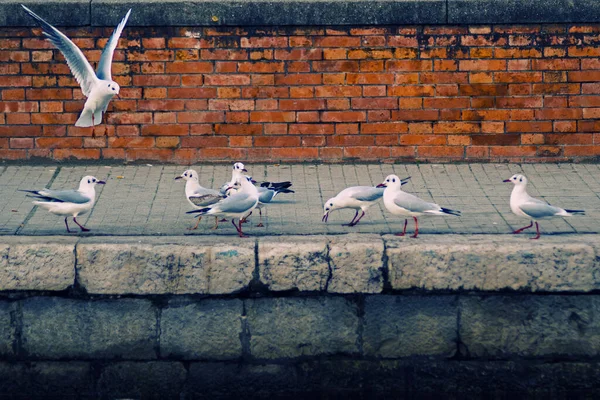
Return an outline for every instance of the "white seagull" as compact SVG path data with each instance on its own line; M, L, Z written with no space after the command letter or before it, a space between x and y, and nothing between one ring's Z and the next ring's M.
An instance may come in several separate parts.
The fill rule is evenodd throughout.
M576 215L585 215L585 210L569 210L553 206L541 200L532 197L527 193L526 188L528 181L524 175L516 174L502 182L512 182L514 185L510 199L510 207L512 212L518 216L527 218L531 220L531 224L512 232L516 234L532 227L535 220L537 235L531 239L537 239L541 236L537 220L548 219L556 217L564 217Z
M386 187L383 195L384 203L388 211L395 215L412 216L415 222L415 233L410 237L417 238L418 234L418 222L417 217L427 215L451 215L460 216L460 211L457 211L441 207L437 204L427 202L411 194L405 192L401 190L402 181L395 175L388 175L383 183L376 186L379 187ZM395 235L397 236L404 236L406 233L407 221L405 218L404 228L403 232Z
M257 188L250 182L246 179L243 179L238 183L242 188L236 193L210 206L196 210L188 211L188 214L210 215L219 216L230 217L240 237L247 237L242 231L242 226L241 219L250 212L258 205L259 193ZM234 220L237 217L240 221L237 226Z
M30 197L37 199L31 203L46 209L53 214L65 216L65 223L68 233L71 233L67 220L68 216L72 216L75 223L80 227L81 231L86 232L90 230L84 227L77 222L76 217L88 213L93 207L95 203L95 186L98 184L104 184L106 183L92 176L85 176L81 179L78 190L61 190L61 191L49 189L37 190L22 190L20 191L31 193Z
M324 213L322 219L323 222L327 222L330 212L337 209L343 209L348 208L356 211L351 223L342 225L351 227L357 225L369 208L382 198L385 189L381 187L363 186L353 186L345 189L340 192L334 197L326 201L324 205ZM406 184L409 180L410 176L400 181L402 185ZM358 218L359 210L363 212Z
M186 180L185 191L186 198L192 207L197 209L206 207L215 203L225 198L225 196L221 194L216 190L205 188L199 184L199 177L197 171L190 169L185 171L179 176L175 177L175 181L182 179ZM193 230L197 229L202 218L202 215L200 215L196 224L194 227L188 228L188 230ZM211 229L216 229L218 226L218 218L215 217L215 226Z
M264 227L262 220L262 209L274 199L278 194L283 193L295 193L294 191L288 188L292 185L291 182L280 182L276 183L268 182L263 182L257 189L259 193L259 202L256 208L259 210L260 220L256 227ZM245 219L250 215L250 213L241 220L245 223ZM250 178L248 178L248 181L254 184L254 181Z
M244 176L243 172L247 172L247 170L244 165L244 164L240 162L236 162L233 166L232 171L232 175L231 180L223 184L220 189L220 193L224 195L228 194L227 192L235 187L235 184L240 182L242 177ZM246 178L250 178L247 175Z
M130 14L131 8L115 29L108 41L103 51L95 72L79 48L66 36L28 8L22 5L26 12L36 20L43 29L43 33L53 45L57 47L64 56L70 69L80 86L83 93L87 98L82 113L74 126L81 127L93 127L102 123L103 113L105 113L112 97L119 94L120 86L111 79L111 65L114 51L118 43L119 38ZM94 127L91 134L95 136Z

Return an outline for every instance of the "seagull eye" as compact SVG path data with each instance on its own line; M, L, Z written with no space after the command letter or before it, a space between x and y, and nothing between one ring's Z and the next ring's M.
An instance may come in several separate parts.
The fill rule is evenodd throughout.
M524 180L521 178L518 180L521 182Z
M394 179L393 177L392 182L395 182L395 178Z
M89 179L88 180L88 184L91 183Z
M330 207L333 207L333 203L330 203Z

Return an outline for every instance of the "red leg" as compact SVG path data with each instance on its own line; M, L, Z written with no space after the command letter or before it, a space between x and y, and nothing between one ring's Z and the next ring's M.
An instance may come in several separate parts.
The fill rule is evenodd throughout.
M95 135L95 128L94 117L94 113L92 113L92 136L93 138L97 137Z
M218 227L218 217L215 217L215 223L214 227L213 227L210 229L216 230Z
M400 233L394 234L397 236L404 236L406 234L407 224L407 219L405 219L404 228L402 233Z
M354 226L357 225L362 218L365 214L365 213L363 210L361 216L350 226Z
M73 217L74 222L80 227L81 231L86 232L90 231L91 230L84 227L77 222L76 217Z
M512 233L515 234L517 234L522 232L523 231L532 227L533 225L533 221L531 221L530 225L524 227L516 230Z
M415 231L414 235L410 236L413 238L417 238L418 236L418 222L417 217L412 216L414 217L413 218L415 222Z
M540 238L541 234L539 228L538 222L535 223L536 227L537 235L534 237L530 239L536 240Z
M351 222L347 224L342 224L342 226L354 226L354 222L356 218L358 215L358 210L356 210L355 214Z
M195 226L193 227L188 228L188 230L195 230L197 229L202 218L202 216L199 216L197 222Z
M243 233L242 230L242 224L240 219L239 225L239 229L236 225L233 218L232 217L232 222L238 232L239 237L245 238L243 237L249 237Z
M72 233L72 231L70 231L67 220L67 218L66 216L64 221L65 221L66 228L68 233Z
M240 220L240 225L241 223L245 223L247 222L247 218L251 216L252 212L252 210L248 215L241 219Z
M259 225L258 223L257 227L264 227L263 223L262 222L262 211L259 207L259 212L260 218Z

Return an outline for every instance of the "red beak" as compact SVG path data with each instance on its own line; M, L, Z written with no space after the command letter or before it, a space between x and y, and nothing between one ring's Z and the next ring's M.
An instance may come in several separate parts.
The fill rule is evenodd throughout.
M378 188L383 188L387 187L387 185L383 183L379 184L375 187Z

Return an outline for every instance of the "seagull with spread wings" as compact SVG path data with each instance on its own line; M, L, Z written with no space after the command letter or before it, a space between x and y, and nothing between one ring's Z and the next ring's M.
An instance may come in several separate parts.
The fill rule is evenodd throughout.
M111 79L111 66L114 52L117 46L119 38L129 17L131 8L117 26L107 43L103 51L95 72L82 52L70 39L27 7L22 5L26 12L35 19L42 28L44 34L53 45L59 49L64 56L70 69L80 86L83 93L87 98L82 113L74 126L81 127L92 127L92 135L95 136L94 126L102 123L103 114L106 110L111 99L120 92L120 86Z

